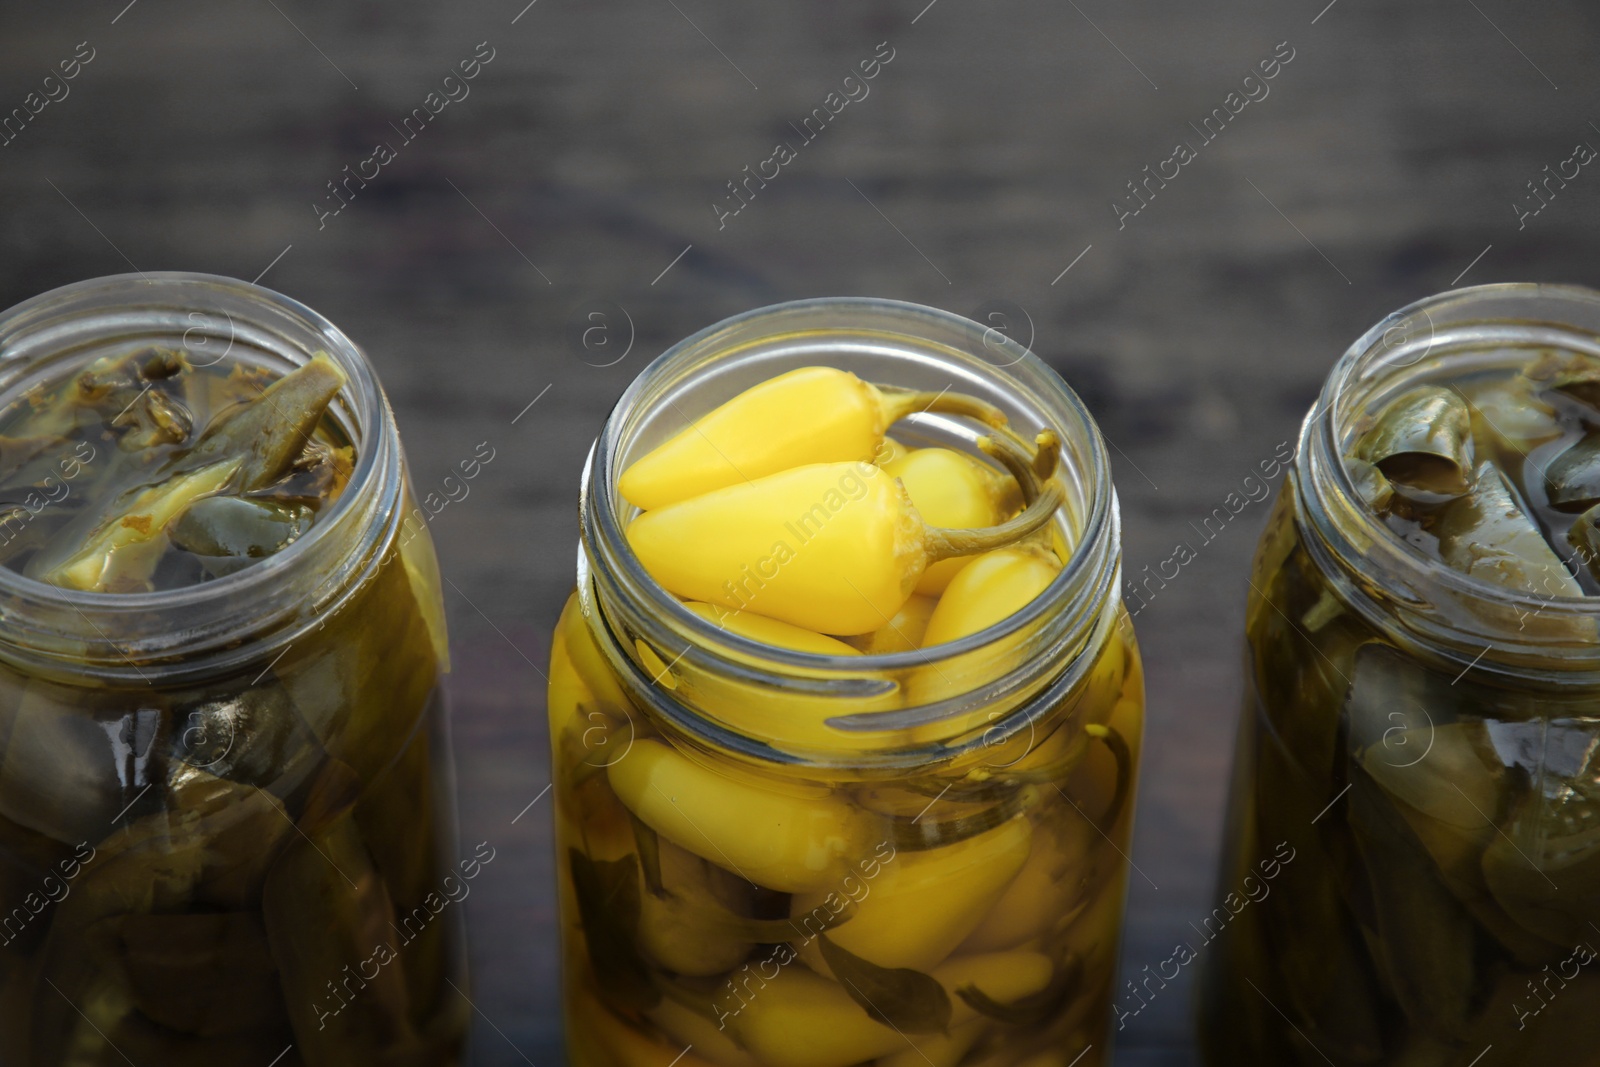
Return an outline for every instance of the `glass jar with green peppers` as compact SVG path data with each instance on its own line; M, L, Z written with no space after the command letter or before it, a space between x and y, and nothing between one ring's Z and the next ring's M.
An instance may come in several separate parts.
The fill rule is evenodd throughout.
M1210 946L1201 999L1201 1035L1208 1063L1454 1065L1597 1063L1600 923L1600 559L1595 538L1600 467L1600 293L1564 286L1494 285L1446 293L1398 311L1360 338L1336 365L1302 429L1297 457L1259 546L1247 615L1248 679L1217 914L1227 920ZM1265 893L1248 888L1268 869L1274 877Z
M606 423L584 472L577 588L556 627L549 692L569 1058L578 1067L819 1067L1110 1062L1108 1025L1143 715L1143 679L1130 621L1119 597L1119 516L1103 441L1077 397L1031 353L974 323L927 307L876 300L827 299L762 308L711 327L669 350L634 382Z
M460 915L443 909L456 863L448 737L440 683L449 664L437 569L429 534L414 509L394 420L366 357L341 331L306 307L251 284L205 275L155 273L98 279L49 292L0 314L0 1063L22 1067L70 1064L448 1065L457 1062L469 1008L448 982L461 979Z

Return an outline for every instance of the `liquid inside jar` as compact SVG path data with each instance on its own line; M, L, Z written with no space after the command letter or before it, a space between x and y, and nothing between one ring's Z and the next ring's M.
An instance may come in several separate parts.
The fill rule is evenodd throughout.
M1247 614L1248 680L1217 910L1223 929L1207 949L1200 1027L1207 1063L1428 1065L1592 1063L1600 1036L1594 1011L1600 971L1600 697L1590 663L1599 638L1583 598L1600 596L1594 532L1600 509L1600 360L1581 350L1503 340L1505 334L1555 332L1542 324L1572 307L1541 307L1526 326L1513 306L1485 316L1473 302L1535 300L1536 287L1495 287L1437 298L1440 343L1409 365L1351 359L1324 393L1342 401L1351 386L1369 382L1377 397L1331 425L1308 419L1299 457L1258 547ZM1330 475L1338 462L1360 501ZM1460 330L1446 315L1459 299ZM1378 343L1361 357L1388 355Z
M569 1054L578 1067L656 1067L679 1056L693 1067L839 1067L870 1062L881 1067L973 1063L1103 1063L1131 836L1133 779L1142 733L1143 683L1130 625L1117 628L1082 686L1064 698L1048 728L960 764L877 781L846 773L758 774L717 753L663 734L621 691L593 643L575 596L563 614L551 660L549 709L555 758Z
M629 465L619 477L627 543L643 570L695 620L770 651L806 654L853 680L838 692L785 680L755 681L695 656L687 644L625 642L611 650L605 604L571 597L552 645L548 709L553 750L570 1058L577 1067L812 1067L1104 1063L1143 711L1143 679L1129 618L1115 602L1094 611L1103 621L1068 677L1069 655L1050 674L1067 677L1018 729L1012 704L889 724L888 717L961 699L1028 656L1025 628L958 656L942 651L1042 604L1047 610L1077 531L1057 520L1064 503L1061 443L1053 432L1018 434L996 408L955 391L919 393L864 381L834 366L804 366L738 394ZM973 431L966 441L925 437L902 417L932 408ZM654 694L722 727L717 738L663 719ZM899 758L873 766L887 746Z
M0 563L12 570L65 588L124 593L177 589L224 576L287 547L306 532L341 494L353 470L355 450L325 410L346 379L326 356L283 376L237 360L200 366L181 348L146 346L101 357L63 381L36 385L0 410Z
M455 842L443 677L449 660L436 561L426 527L403 524L414 508L395 426L365 356L329 323L286 299L226 278L160 275L93 281L43 296L0 317L0 565L0 934L0 1064L248 1064L306 1067L458 1063L467 1025L459 908L448 907L494 854L488 842L464 858ZM192 307L196 317L238 328L239 340L183 347L171 325Z

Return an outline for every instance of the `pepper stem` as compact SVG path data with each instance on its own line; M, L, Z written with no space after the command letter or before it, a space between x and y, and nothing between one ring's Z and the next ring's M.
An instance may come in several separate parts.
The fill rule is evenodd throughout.
M923 851L935 849L975 837L1008 821L1040 802L1037 788L1025 786L1010 791L995 804L981 810L943 821L921 821L921 817L895 816L889 819L888 837L898 851Z
M1059 483L1052 481L1044 487L1037 498L1021 513L1008 521L992 527L973 529L955 529L932 527L926 528L924 542L928 565L950 558L979 554L1012 544L1025 538L1045 526L1064 502L1064 493Z
M882 397L886 424L891 425L914 413L928 412L966 416L995 428L1007 426L1007 417L998 407L972 396L946 391L934 392L900 390L890 387L876 386Z
M1025 504L1031 504L1039 495L1042 481L1048 480L1053 474L1059 461L1060 453L1059 439L1053 431L1045 430L1036 436L1036 452L1030 456L1013 434L1005 433L979 437L976 443L979 449L1005 466L1018 484Z
M1116 729L1107 725L1089 724L1084 727L1087 734L1099 740L1109 748L1116 762L1118 773L1117 785L1108 811L1102 818L1103 830L1107 831L1114 826L1120 816L1131 786L1133 769L1133 757L1127 742Z
M1053 475L1059 462L1061 451L1060 440L1052 430L1045 430L1036 436L1037 451L1034 457L1033 466L1034 471L1040 480L1047 480Z
M1037 498L1040 488L1039 481L1032 470L1032 457L1027 454L1018 441L1007 435L995 434L978 438L976 444L980 451L1001 463L1007 470L1018 485L1025 505L1031 503Z

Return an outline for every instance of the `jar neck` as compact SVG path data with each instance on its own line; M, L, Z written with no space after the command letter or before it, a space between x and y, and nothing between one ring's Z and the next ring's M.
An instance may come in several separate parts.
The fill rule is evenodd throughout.
M1401 539L1363 502L1341 459L1355 437L1357 421L1418 384L1450 382L1468 374L1518 370L1542 350L1559 349L1600 358L1600 293L1578 287L1523 284L1470 287L1430 297L1391 314L1356 341L1335 366L1302 426L1292 483L1304 544L1338 596L1383 634L1418 653L1459 669L1468 664L1522 683L1548 680L1559 671L1567 682L1600 671L1600 598L1534 595L1473 578L1428 556Z
M229 278L175 271L98 278L48 292L0 313L0 406L36 385L58 383L99 357L155 344L180 349L199 367L245 363L281 376L324 352L341 368L348 382L327 412L354 447L357 460L347 486L308 532L281 551L225 577L174 590L135 594L69 591L0 567L0 658L33 672L137 685L188 682L258 661L320 623L379 563L397 528L404 483L397 432L386 400L366 357L352 340L312 309L270 290Z
M636 698L687 733L758 758L793 763L798 749L813 763L908 763L995 741L1046 713L1084 670L1119 618L1120 520L1103 441L1085 407L1056 374L1020 345L967 319L915 304L865 299L820 299L776 305L723 321L674 346L647 368L621 398L592 450L583 478L579 591L598 643ZM744 388L796 368L822 363L850 371L865 380L936 393L944 389L976 396L999 407L1023 438L1053 429L1063 443L1061 479L1067 498L1053 529L1065 566L1047 590L1014 615L978 633L931 649L862 656L827 656L776 648L738 636L688 610L645 572L626 541L624 529L636 511L616 491L617 476L644 453ZM807 702L828 720L837 742L776 749L764 738L740 731L682 690L656 683L661 671L637 650L641 642L690 673L721 678ZM922 413L896 426L895 436L913 443L971 449L979 433L958 419ZM963 681L960 691L909 707L907 679L920 670ZM970 730L973 713L986 713L983 730ZM920 744L908 747L904 739L915 728Z

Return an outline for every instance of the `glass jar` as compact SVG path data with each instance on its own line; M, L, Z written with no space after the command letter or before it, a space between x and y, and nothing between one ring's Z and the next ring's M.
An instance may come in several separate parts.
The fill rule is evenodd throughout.
M416 519L394 418L366 358L351 340L311 309L257 286L201 274L154 273L98 279L54 290L0 316L0 410L101 358L157 344L184 351L193 367L242 366L280 376L325 351L348 379L327 414L358 457L346 489L297 542L228 576L164 592L72 592L0 567L0 1064L104 1064L455 1064L469 1008L447 983L461 977L460 909L442 915L454 866L452 774L441 678L449 666L438 573L428 530Z
M1208 967L1200 1002L1202 1040L1208 1063L1453 1065L1597 1062L1600 909L1600 598L1517 590L1469 576L1406 542L1367 507L1341 458L1371 412L1418 385L1501 373L1553 352L1600 356L1600 294L1568 286L1493 285L1445 293L1396 312L1359 339L1336 365L1301 431L1297 456L1258 549L1247 613L1248 674L1218 906L1206 923ZM1509 435L1529 404L1492 409L1480 395L1471 417ZM1494 458L1540 472L1551 457L1511 445Z
M811 1066L1104 1063L1143 711L1142 668L1120 593L1119 515L1102 439L1079 399L1038 359L997 332L932 308L879 300L825 299L762 308L713 326L671 348L632 384L606 423L584 473L577 589L564 610L552 649L549 695L569 1057L579 1067ZM1027 608L972 636L923 650L849 657L789 651L739 637L687 609L645 574L623 535L634 510L615 491L617 475L643 453L738 391L792 369L822 363L909 389L968 393L999 406L1025 438L1052 428L1063 442L1066 501L1051 531L1063 571ZM919 414L895 426L897 441L973 450L974 428L950 416Z

